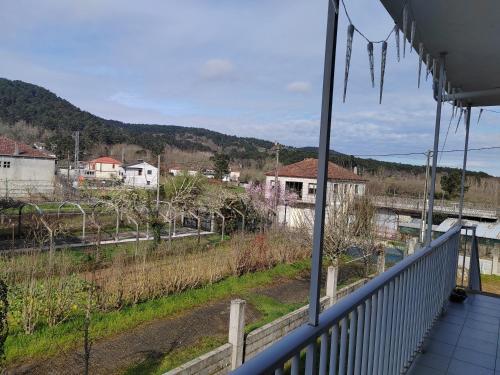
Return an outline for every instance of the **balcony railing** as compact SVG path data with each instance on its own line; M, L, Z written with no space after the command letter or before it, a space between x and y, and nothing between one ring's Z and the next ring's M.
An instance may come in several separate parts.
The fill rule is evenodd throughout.
M408 368L436 320L441 314L451 292L456 286L458 256L460 247L461 227L456 226L451 229L428 246L405 259L322 313L317 326L307 325L300 327L234 371L236 375L251 374L280 374L289 369L292 375L299 374L305 366L305 374L399 374ZM475 271L469 273L469 286L477 285L478 271L471 267ZM477 255L477 243L473 229L472 248L472 256Z

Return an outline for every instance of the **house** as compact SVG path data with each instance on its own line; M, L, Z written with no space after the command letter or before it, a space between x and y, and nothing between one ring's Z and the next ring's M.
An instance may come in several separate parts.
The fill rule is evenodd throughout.
M80 172L84 179L92 178L104 180L117 180L122 178L121 174L122 170L121 167L122 163L114 158L108 157L101 157L84 163L84 169Z
M308 158L299 162L278 168L277 172L280 191L285 191L289 193L294 193L297 203L301 203L295 207L287 207L282 205L278 207L278 216L280 221L289 223L291 226L298 225L298 221L303 219L304 215L308 216L312 221L314 205L316 201L317 176L318 164L318 159ZM344 201L348 199L365 194L367 180L352 171L343 168L329 161L328 169L327 200L328 205L334 203L338 206ZM274 189L276 177L276 171L270 171L266 173L266 184L270 189Z
M56 166L56 156L44 150L35 148L30 146L13 140L0 135L0 193L2 197L28 197L34 194L52 194L54 191L54 182Z
M229 174L229 181L234 182L239 182L240 177L241 173L239 170L237 170L231 169L230 173Z
M192 168L188 168L180 165L175 164L177 165L172 165L169 169L169 173L174 176L182 175L182 174L186 173L191 176L193 176L200 172Z
M158 180L158 169L152 165L139 159L136 163L121 166L123 167L122 175L124 184L128 186L139 187L151 188L156 187Z

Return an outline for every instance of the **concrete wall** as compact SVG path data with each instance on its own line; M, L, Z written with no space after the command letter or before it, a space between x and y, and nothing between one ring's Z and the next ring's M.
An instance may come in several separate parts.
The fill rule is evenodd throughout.
M148 163L139 163L124 169L123 173L124 177L124 184L128 186L141 187L152 188L156 188L157 183L158 173L157 168L153 166ZM143 172L139 173L139 169L138 169L135 168L141 168ZM151 171L151 174L148 174L148 171Z
M0 156L0 195L3 197L25 197L38 194L51 194L54 192L55 170L55 159L32 158L7 156Z

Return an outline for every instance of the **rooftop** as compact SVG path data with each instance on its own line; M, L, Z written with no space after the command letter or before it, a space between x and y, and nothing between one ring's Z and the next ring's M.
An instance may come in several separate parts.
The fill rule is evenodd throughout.
M278 175L282 177L288 177L305 178L316 179L318 170L318 159L308 158L298 162L284 166L278 169ZM329 162L328 171L328 177L330 180L365 181L367 180L354 173L331 162ZM265 176L275 176L275 171L268 171Z
M0 135L0 155L9 156L14 156L36 158L42 158L55 159L55 156L47 152L35 148L26 144L18 142L9 138Z
M119 161L111 157L100 157L93 160L89 161L89 163L94 163L111 164L115 164L119 165L123 164Z

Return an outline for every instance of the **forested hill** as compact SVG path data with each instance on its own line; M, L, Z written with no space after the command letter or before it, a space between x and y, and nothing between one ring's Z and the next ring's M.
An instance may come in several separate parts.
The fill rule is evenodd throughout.
M43 140L47 146L60 157L64 157L73 150L72 132L77 130L81 131L81 151L91 151L96 144L111 145L120 143L135 144L156 154L160 153L167 144L182 150L215 152L222 151L228 154L234 160L255 160L260 162L272 157L273 142L259 139L233 136L201 128L166 125L133 124L104 119L82 110L43 87L20 81L14 81L0 78L0 122L5 126L12 126L17 123L22 122L43 130ZM383 162L369 159L361 159L332 151L332 160L348 168L356 165L365 172L374 172L381 169L389 171L402 171L416 173L423 173L423 167L404 164ZM299 161L306 157L316 157L316 147L298 148L285 146L281 151L280 159L285 164Z

